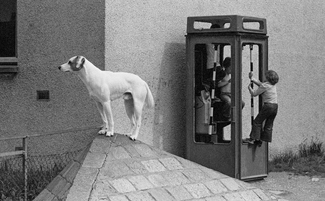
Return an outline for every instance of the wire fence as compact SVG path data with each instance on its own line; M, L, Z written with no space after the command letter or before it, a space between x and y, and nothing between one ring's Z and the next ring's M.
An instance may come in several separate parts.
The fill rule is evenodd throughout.
M65 167L73 159L90 143L94 136L93 134L98 127L86 127L88 128L73 129L52 133L19 137L5 138L0 139L0 146L2 149L0 153L0 201L10 201L33 200Z

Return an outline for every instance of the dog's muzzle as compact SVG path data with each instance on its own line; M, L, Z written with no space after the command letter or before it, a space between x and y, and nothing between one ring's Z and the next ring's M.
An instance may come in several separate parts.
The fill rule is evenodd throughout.
M66 70L64 66L62 66L62 65L58 67L59 70L64 72L68 72L70 70Z

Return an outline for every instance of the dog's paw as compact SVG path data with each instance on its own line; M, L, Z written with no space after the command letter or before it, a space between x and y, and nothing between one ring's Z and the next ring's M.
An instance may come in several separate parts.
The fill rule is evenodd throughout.
M99 135L103 135L107 133L106 129L103 129L98 132Z
M111 132L106 132L106 136L109 137L113 136L114 134L114 133L110 131Z
M133 141L137 140L136 139L136 137L131 135L130 137L129 135L129 139Z

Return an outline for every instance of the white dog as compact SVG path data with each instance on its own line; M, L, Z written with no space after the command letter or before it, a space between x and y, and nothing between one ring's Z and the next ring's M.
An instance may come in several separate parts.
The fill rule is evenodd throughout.
M86 86L90 95L95 101L104 124L98 134L106 134L106 136L113 136L114 132L114 124L111 106L111 101L112 101L123 96L126 112L131 122L131 130L129 134L130 139L135 140L138 136L141 123L143 108L146 102L149 108L154 107L154 100L151 92L146 82L142 80L139 76L129 73L119 72L103 71L95 66L83 56L74 56L66 63L59 66L59 70L66 72L75 72L79 76Z

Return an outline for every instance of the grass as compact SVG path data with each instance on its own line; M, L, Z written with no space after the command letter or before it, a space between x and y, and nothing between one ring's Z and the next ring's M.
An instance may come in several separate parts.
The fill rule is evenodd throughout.
M60 154L47 155L43 156L30 156L27 161L28 172L27 181L27 196L28 200L33 200L40 192L44 190L47 185L60 173L70 160L71 160L78 154L80 150L72 152L68 152ZM22 169L22 158L13 158L6 160L0 161L0 201L8 201L23 200L24 196L24 175Z
M22 200L24 197L24 176L22 171L18 170L7 170L0 168L0 200ZM28 200L33 200L59 173L64 167L55 167L51 170L30 170L28 173L27 185L27 189L28 195L27 193Z
M304 142L300 144L297 153L290 150L279 154L274 157L269 163L269 170L274 172L278 172L285 171L292 172L298 175L316 176L325 178L325 151L323 145L323 143L318 140L312 139L310 143Z

